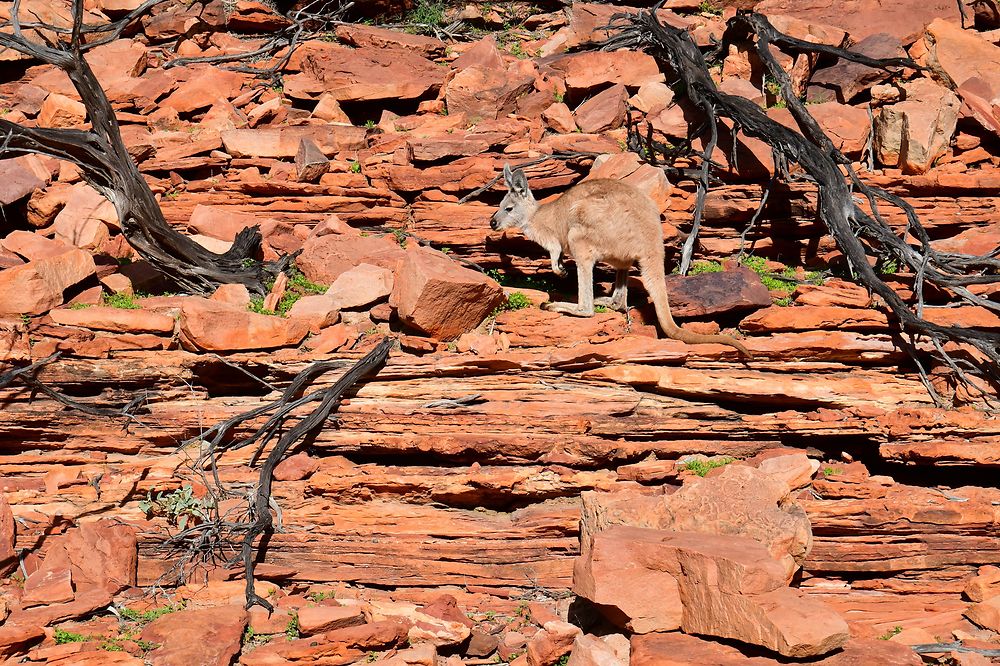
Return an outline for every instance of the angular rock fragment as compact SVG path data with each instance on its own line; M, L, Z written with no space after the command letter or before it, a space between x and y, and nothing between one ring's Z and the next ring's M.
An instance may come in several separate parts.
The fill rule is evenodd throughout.
M269 349L299 344L309 331L309 325L304 321L254 313L216 301L188 296L182 303L180 325L181 341L193 348L210 351L227 351Z
M928 79L917 79L904 85L906 100L881 108L875 123L875 146L880 162L888 166L899 166L904 173L915 174L925 173L947 151L955 131L961 103L954 93Z
M504 297L502 288L491 278L462 266L441 253L417 247L407 250L405 259L397 275L389 302L396 307L400 320L419 331L443 340L449 340L473 329L502 304Z
M317 182L321 176L329 171L330 161L313 141L304 136L300 141L299 147L295 157L296 174L298 182Z
M93 258L89 253L78 249L74 249L68 252L0 271L0 314L41 314L64 302L63 292L73 286L94 275L96 268Z

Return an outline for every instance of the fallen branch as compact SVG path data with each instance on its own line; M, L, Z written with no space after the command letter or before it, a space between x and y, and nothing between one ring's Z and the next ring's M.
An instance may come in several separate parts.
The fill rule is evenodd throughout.
M747 99L719 91L711 77L706 59L685 30L662 24L654 15L662 2L651 10L616 16L612 25L619 31L602 46L609 50L623 48L644 49L669 67L685 86L686 94L706 112L710 125L719 116L730 118L742 133L766 141L780 161L798 163L818 188L818 216L833 237L857 281L884 301L900 334L913 340L903 345L920 368L918 342L928 342L931 355L950 370L952 379L972 396L980 398L987 407L997 408L994 398L1000 386L1000 334L967 327L938 325L923 318L923 287L927 283L956 294L965 303L1000 311L1000 304L971 293L968 286L1000 283L1000 259L935 251L913 207L894 195L861 181L848 158L833 145L792 89L791 80L770 51L773 44L793 53L817 52L884 69L895 67L921 68L907 58L876 59L833 47L792 38L776 30L762 14L741 12L730 20L721 45L750 41L768 73L779 83L782 96L803 133L796 132L769 118L762 108ZM915 274L916 307L912 307L874 271L867 256L895 258ZM909 223L901 235L889 226L878 210L881 201L903 209ZM924 371L920 377L936 402L945 403ZM859 191L871 207L871 215L859 206L853 197ZM911 234L919 245L911 245L905 238Z
M225 452L257 444L257 448L251 459L251 465L258 459L268 444L277 436L277 441L260 467L257 483L244 494L248 510L240 520L230 520L216 511L210 520L182 531L166 541L170 547L184 552L184 563L199 557L208 561L227 550L233 552L238 541L238 554L227 562L226 567L243 562L246 579L246 608L258 605L272 612L272 605L255 593L255 562L262 557L269 539L276 529L271 513L272 508L280 518L280 509L271 494L274 469L296 443L315 432L338 406L343 395L358 383L383 368L393 344L393 339L386 338L350 368L332 386L301 395L305 387L327 372L344 367L342 361L326 361L313 363L296 376L278 399L217 424L201 435L181 443L181 447L194 443L207 444L196 464L198 470L210 469L214 480L214 491L217 506L219 499L234 495L233 488L225 488L218 476L217 467L220 456ZM272 414L266 422L245 438L226 441L227 435L234 427L255 419L267 413ZM312 411L301 417L294 416L297 408L312 402L320 402ZM286 423L297 417L293 426L285 430Z

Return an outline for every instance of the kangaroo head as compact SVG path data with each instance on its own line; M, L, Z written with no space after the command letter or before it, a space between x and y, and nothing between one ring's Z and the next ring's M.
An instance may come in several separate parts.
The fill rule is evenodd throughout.
M491 218L491 228L496 231L514 227L523 229L539 207L529 187L527 179L522 169L518 169L512 172L509 166L505 164L503 174L508 191L501 202L498 210Z

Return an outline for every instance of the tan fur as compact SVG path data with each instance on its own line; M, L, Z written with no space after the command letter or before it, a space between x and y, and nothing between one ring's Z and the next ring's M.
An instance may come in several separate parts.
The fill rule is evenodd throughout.
M665 284L663 239L659 211L651 198L630 185L617 180L599 179L585 181L571 188L555 201L539 205L534 199L521 172L511 173L506 169L510 191L494 218L493 228L520 227L527 238L542 245L549 251L554 271L563 275L561 256L568 253L576 261L578 276L578 303L549 303L546 309L578 316L592 316L595 304L623 311L627 306L627 274L632 265L639 264L643 282L653 301L660 326L667 337L690 343L717 343L735 348L748 358L753 357L743 344L731 336L698 334L679 327L672 318ZM593 293L593 268L599 261L617 269L613 297L594 300Z

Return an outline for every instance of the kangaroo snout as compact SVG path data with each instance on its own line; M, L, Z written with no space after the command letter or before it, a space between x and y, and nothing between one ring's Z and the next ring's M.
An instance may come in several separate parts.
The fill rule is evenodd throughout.
M499 223L495 216L496 215L492 216L491 215L490 224L491 229L495 231L499 229Z

